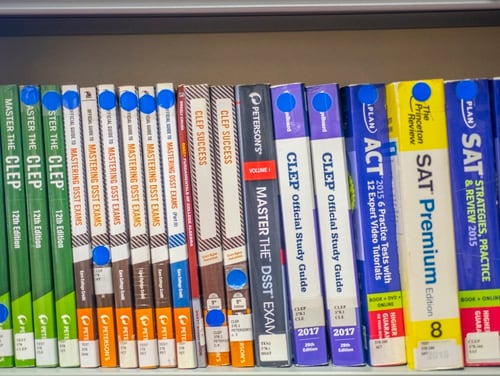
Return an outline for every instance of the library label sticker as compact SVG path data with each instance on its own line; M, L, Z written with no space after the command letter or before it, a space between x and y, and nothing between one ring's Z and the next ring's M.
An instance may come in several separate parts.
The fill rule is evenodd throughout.
M8 357L13 356L13 346L12 339L13 331L10 329L1 329L0 332L0 357Z
M498 331L494 331L490 332L484 332L468 333L466 337L466 355L468 361L485 361L494 359L498 359L500 356L500 339Z
M421 341L415 350L415 368L421 370L430 369L453 368L462 366L461 357L461 348L453 338L448 340L443 340Z
M262 362L282 361L288 359L288 353L287 334L272 334L270 335L260 335L258 344L260 357Z

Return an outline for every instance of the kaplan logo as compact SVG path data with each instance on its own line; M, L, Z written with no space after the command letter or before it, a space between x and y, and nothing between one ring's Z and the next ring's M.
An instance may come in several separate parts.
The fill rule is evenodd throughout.
M477 126L474 115L475 113L475 106L474 101L470 100L463 100L463 98L460 102L461 106L461 112L462 118L464 122L468 128L473 129Z
M373 134L377 132L377 128L375 122L375 115L374 106L370 104L363 103L363 119L365 126L369 133Z

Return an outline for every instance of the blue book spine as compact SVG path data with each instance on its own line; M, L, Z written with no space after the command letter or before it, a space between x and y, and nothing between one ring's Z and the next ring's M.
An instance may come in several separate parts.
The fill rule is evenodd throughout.
M496 164L497 184L497 189L499 201L500 203L500 184L498 180L498 176L500 175L500 77L496 77L490 80L490 96L492 115L493 126L494 142ZM500 205L497 205L497 209L499 210L499 216L500 214Z
M330 350L332 363L338 366L356 366L365 364L362 337L360 302L350 214L350 200L345 143L342 128L338 89L338 85L334 83L307 87L307 96L315 193L320 233L322 266Z
M499 253L500 237L497 203L496 180L493 136L488 81L483 79L445 81L446 112L448 127L449 153L451 166L452 198L453 202L457 259L460 313L465 361L465 365L500 365L499 331L500 327L500 308L498 301L500 294L500 257Z
M289 295L292 318L295 364L301 366L308 366L326 364L328 360L324 306L319 258L318 235L314 194L307 114L305 104L305 90L303 84L298 83L271 87L275 138L281 206L287 263Z
M352 213L354 228L356 253L362 294L363 320L366 335L365 345L370 365L375 366L406 364L405 345L405 337L397 241L397 232L393 193L391 164L389 150L388 128L384 84L367 85L353 85L342 88L343 108L349 170L353 182L354 202Z

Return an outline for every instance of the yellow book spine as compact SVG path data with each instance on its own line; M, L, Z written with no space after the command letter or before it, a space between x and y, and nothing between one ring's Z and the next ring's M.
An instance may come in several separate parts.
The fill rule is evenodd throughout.
M409 367L418 370L451 369L463 367L462 345L458 303L458 288L451 194L443 80L433 80L396 82L386 86L387 106L394 178L395 196L398 227L398 243L401 268L406 336L406 349Z

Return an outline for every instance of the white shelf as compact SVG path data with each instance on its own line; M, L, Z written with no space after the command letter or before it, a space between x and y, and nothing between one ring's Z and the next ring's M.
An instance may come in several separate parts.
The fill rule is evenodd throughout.
M384 1L370 0L354 1L316 0L312 1L296 0L243 0L239 1L221 0L84 0L0 0L0 36L92 34L218 32L262 31L329 30L401 28L487 26L500 26L500 0L460 0Z
M329 375L333 376L337 375L342 376L409 376L413 374L422 374L426 376L498 376L500 372L500 367L473 367L457 370L428 371L422 372L412 371L403 366L393 367L351 367L353 368L325 366L324 367L302 368L297 367L285 368L263 368L259 367L251 368L213 367L193 369L194 370L170 369L155 369L151 370L137 369L106 369L102 368L96 369L62 368L37 368L15 369L0 369L0 373L4 371L14 376L44 376L53 375L76 376L86 376L90 375L109 376L164 375L167 374L187 376L211 375L256 376L292 376L296 375L307 376L322 376Z
M441 1L432 0L410 1L379 1L375 0L347 1L317 0L313 1L295 0L276 1L256 0L235 1L223 0L145 0L141 1L131 0L88 0L84 1L74 0L53 0L49 1L31 0L3 0L0 4L0 14L7 15L87 15L105 14L109 15L140 14L167 14L171 15L188 14L194 15L207 14L269 14L273 13L288 14L311 13L327 13L394 12L478 10L500 9L500 2L496 0L465 0L453 1L449 0Z

